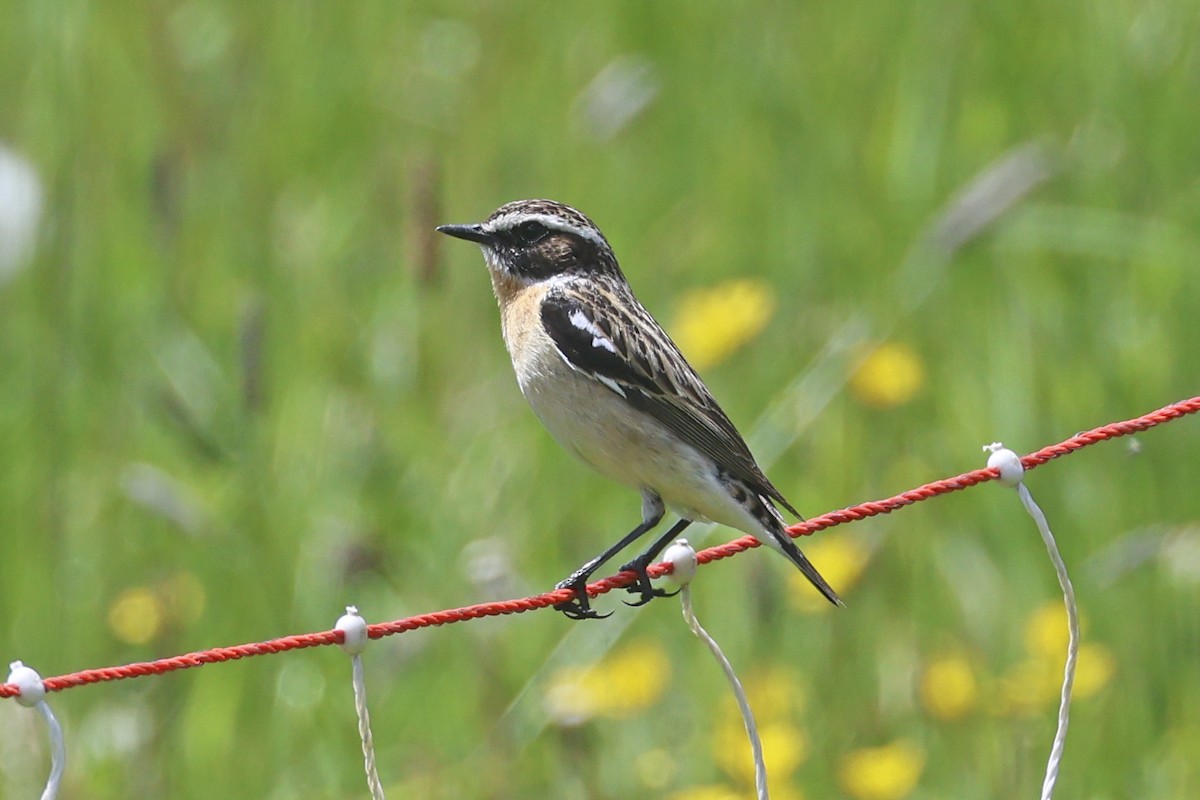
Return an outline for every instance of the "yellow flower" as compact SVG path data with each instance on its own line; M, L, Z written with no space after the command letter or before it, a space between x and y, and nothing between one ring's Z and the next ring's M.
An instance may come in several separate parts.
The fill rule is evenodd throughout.
M1046 603L1033 612L1025 627L1025 643L1030 657L1012 668L1000 681L997 711L1007 715L1040 714L1060 696L1069 637L1065 607L1060 603ZM1115 671L1116 661L1111 651L1102 644L1084 642L1080 645L1073 691L1074 699L1085 699L1094 695L1107 685ZM1081 616L1081 629L1086 627Z
M142 586L129 588L118 595L109 608L108 617L109 627L120 641L132 644L144 644L159 636L166 627L193 624L201 617L206 603L206 594L202 582L191 573L179 572L151 587Z
M857 583L871 556L871 549L862 541L851 534L825 534L817 538L800 542L805 553L826 579L843 597ZM802 612L815 613L825 613L834 607L797 570L790 570L786 573L791 584L790 599L793 607Z
M1032 657L1046 662L1052 672L1057 674L1056 683L1060 682L1069 640L1066 610L1062 603L1047 603L1036 610L1027 623L1025 637L1027 649ZM1092 696L1107 684L1115 670L1115 658L1105 645L1084 642L1080 644L1075 677L1074 696L1081 699ZM1086 631L1086 621L1081 613L1080 626L1082 631Z
M693 366L700 369L719 363L759 334L774 314L776 303L770 288L762 282L750 280L733 280L707 288L690 290L680 299L672 328L674 339Z
M110 606L108 614L108 621L110 628L118 639L128 644L144 644L152 640L159 632L162 626L164 615L164 609L158 596L147 587L133 587L122 592Z
M809 756L809 738L806 732L789 721L774 721L759 724L758 729L764 760L768 768L768 774L782 780L792 774ZM735 720L731 719L717 728L713 742L713 752L716 763L726 774L744 784L753 785L755 777L755 768L751 747L740 716Z
M1085 699L1093 696L1108 684L1116 670L1116 659L1108 648L1100 644L1085 643L1080 645L1074 687L1074 698Z
M1034 611L1025 626L1025 640L1026 648L1031 655L1050 659L1064 657L1069 639L1068 622L1065 606L1059 601L1044 604Z
M621 718L637 714L657 701L665 689L670 675L670 664L661 645L651 639L633 643L593 666L565 667L551 677L544 701L551 718L563 725L577 725L597 716Z
M851 751L842 758L839 770L839 783L845 793L859 800L899 800L909 794L915 787L923 770L925 759L924 751L912 742L903 739L877 748L867 748Z
M943 720L957 720L967 715L976 707L979 693L973 669L967 658L961 654L949 653L934 659L926 667L922 674L919 692L922 705L931 716Z
M792 775L809 756L809 735L797 724L806 703L806 693L798 675L794 670L781 667L769 667L747 677L744 684L749 704L754 711L765 761L772 780L782 781ZM727 696L722 702L722 712L714 732L713 745L714 760L721 769L741 785L752 786L756 777L751 748L740 713L733 699Z
M924 383L924 366L916 352L908 345L896 342L885 342L877 346L866 355L850 379L850 389L863 404L877 408L891 408L910 401Z

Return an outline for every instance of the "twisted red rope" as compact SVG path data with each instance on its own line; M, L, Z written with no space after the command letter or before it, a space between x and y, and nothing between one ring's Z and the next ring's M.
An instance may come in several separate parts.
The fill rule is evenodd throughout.
M149 662L88 670L50 678L42 682L49 692L93 683L152 675L214 663L317 646L337 644L342 641L341 631L288 636L263 642L206 650ZM963 489L998 478L998 470L985 468L929 483L883 500L871 501L828 513L791 526L788 530L793 536L808 535L820 530L890 512L935 496ZM553 605L572 599L572 590L561 589L525 598L487 603L424 614L369 626L369 636L374 639L426 627L438 626L484 617L520 613ZM1087 431L1023 457L1021 461L1026 469L1032 469L1054 459L1095 443L1142 431L1187 415L1200 411L1200 395L1133 419L1109 424ZM727 543L700 551L697 555L700 564L725 558L760 545L754 537L746 536ZM588 585L588 595L596 596L631 585L637 577L631 572L623 572ZM19 695L16 685L4 684L0 686L0 698ZM668 564L656 564L647 571L657 578L671 570Z

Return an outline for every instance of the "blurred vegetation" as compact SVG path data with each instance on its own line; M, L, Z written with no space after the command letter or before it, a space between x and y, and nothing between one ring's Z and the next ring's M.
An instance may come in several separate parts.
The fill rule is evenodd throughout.
M810 515L984 464L980 446L997 438L1021 452L1197 393L1200 331L1200 10L1184 0L1108 3L599 3L265 4L138 1L7 3L0 34L0 486L0 653L51 674L330 627L348 602L373 621L546 589L637 520L638 498L569 460L527 411L512 378L480 256L469 246L433 238L436 223L477 221L506 200L545 195L580 207L606 231L642 300L678 336L787 497ZM815 606L783 562L758 551L702 570L695 588L699 613L744 677L763 725L775 797L1035 797L1053 732L1062 631L1057 585L1040 540L1010 491L991 485L816 537L806 546L848 601L844 612ZM584 625L547 612L410 634L375 643L365 655L376 742L389 797L747 797L749 755L721 675L666 600L635 612L606 597L612 619ZM1033 472L1028 481L1058 534L1084 610L1088 648L1060 782L1063 797L1176 798L1200 795L1200 493L1196 493L1198 421L1185 420L1127 441L1101 445ZM345 656L330 648L73 691L51 698L68 731L68 797L351 798L365 795ZM0 705L0 795L35 797L47 764L39 719L9 701Z

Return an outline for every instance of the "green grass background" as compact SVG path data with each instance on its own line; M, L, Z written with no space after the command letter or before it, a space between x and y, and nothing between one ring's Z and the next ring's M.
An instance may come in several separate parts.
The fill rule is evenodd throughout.
M604 228L643 302L666 321L681 292L736 277L770 282L780 309L761 337L704 377L757 448L782 447L770 475L801 511L817 513L981 465L980 445L998 438L1021 452L1197 393L1200 304L1200 16L1194 2L660 3L244 3L192 2L7 3L0 28L0 142L35 165L47 196L34 260L0 289L0 655L51 674L330 627L347 602L375 621L547 588L637 520L638 498L570 461L528 413L512 379L480 255L465 244L428 241L432 224L478 220L509 199L545 195L579 206ZM955 724L925 717L911 689L924 658L948 645L972 652L981 671L999 675L1022 658L1025 620L1058 592L1041 543L1010 492L991 485L857 526L878 550L842 612L807 617L786 606L786 564L759 551L702 571L695 589L701 616L742 671L785 666L805 685L809 759L785 781L808 797L838 796L837 765L845 751L907 737L927 751L917 797L1035 797L1053 728L1054 704L1019 719L979 711ZM374 644L365 655L379 764L394 797L662 797L694 785L729 784L710 758L723 679L666 600L586 626L546 612L411 634ZM1197 420L1184 420L1126 443L1102 445L1032 473L1028 482L1055 526L1088 620L1088 639L1111 649L1118 667L1108 689L1076 707L1060 784L1064 798L1179 798L1200 794L1200 665ZM329 648L72 691L50 699L68 729L68 797L364 797L346 657ZM629 718L564 729L537 723L538 699L521 691L556 652L587 662L615 636L662 642L672 667L665 699ZM1043 148L1056 173L943 262L919 245L976 176L1030 142ZM915 348L927 370L921 393L899 409L869 409L845 390L846 358L810 372L824 346L850 320ZM144 646L117 640L107 621L113 602L128 588L170 586L187 573L205 592L201 613L173 618ZM627 56L658 89L649 106L605 139L579 100L604 67ZM46 768L35 715L0 703L0 794L33 797ZM510 568L497 580L471 578L463 548L487 537ZM634 763L655 747L674 765L664 782L646 787Z

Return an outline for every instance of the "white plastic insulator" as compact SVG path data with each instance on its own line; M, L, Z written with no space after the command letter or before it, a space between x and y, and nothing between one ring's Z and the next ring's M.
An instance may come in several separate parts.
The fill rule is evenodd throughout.
M10 663L10 672L6 682L18 686L20 693L15 699L21 705L25 707L34 707L44 699L46 691L39 674L31 668L24 666L20 660Z
M987 461L987 467L999 469L1001 482L1011 487L1019 485L1023 480L1024 468L1019 457L1015 452L1006 448L998 441L984 447L983 450L991 453Z
M698 563L695 551L685 538L678 539L665 550L662 557L664 562L672 564L673 569L669 577L675 584L684 585L690 583L696 573Z
M369 640L368 635L368 626L364 619L359 615L356 606L347 606L346 614L339 618L335 626L335 630L343 631L344 641L340 646L346 654L357 655L364 651Z

